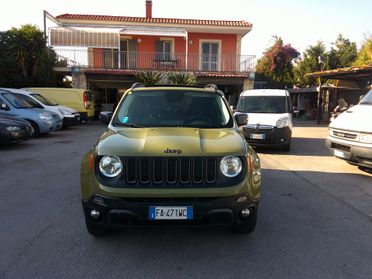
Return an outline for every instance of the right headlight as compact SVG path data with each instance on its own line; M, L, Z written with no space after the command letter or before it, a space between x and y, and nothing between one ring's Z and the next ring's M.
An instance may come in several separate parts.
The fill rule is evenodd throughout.
M360 141L364 143L372 143L372 134L367 134L363 133L361 134L360 135Z
M279 128L283 128L287 126L288 126L289 122L289 119L286 117L282 118L281 118L277 121L276 126Z
M240 173L242 169L242 164L241 160L237 157L233 156L225 156L227 157L223 157L220 163L220 169L224 176L225 175L227 177L235 177L240 174Z
M99 169L102 174L107 177L112 178L117 176L121 173L123 169L123 165L121 160L119 157L115 156L103 156L100 161L99 164Z

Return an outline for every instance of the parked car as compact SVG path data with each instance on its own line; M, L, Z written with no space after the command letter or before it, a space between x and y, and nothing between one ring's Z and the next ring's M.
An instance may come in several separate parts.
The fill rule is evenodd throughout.
M17 118L0 116L0 145L17 143L28 139L33 136L33 129L29 121Z
M95 114L93 94L89 90L70 88L27 88L25 89L37 93L53 101L58 104L72 108L76 110L80 115L81 121L88 121L89 118L93 118Z
M26 90L18 89L5 88L4 89L16 94L35 107L51 111L59 115L63 122L63 126L75 125L80 123L80 114L75 110L71 108L65 106L59 105L53 101L37 93L32 92Z
M83 158L81 169L81 187L82 201L88 232L94 235L102 235L113 229L136 226L168 225L173 226L223 226L236 228L243 233L251 233L255 228L260 194L261 174L259 157L242 137L238 127L247 123L246 114L233 117L223 93L215 88L171 87L140 87L136 84L124 94L112 118L107 130L95 145Z
M99 115L99 119L101 122L101 123L105 124L109 124L109 123L111 120L113 113L112 111L101 111Z
M372 121L371 123L372 115L372 90L370 90L361 100L359 104L350 108L341 114L330 123L328 133L327 144L334 156L335 156L353 164L368 168L372 168Z
M16 96L15 94L3 89L0 89L0 116L8 116L20 118L29 121L33 128L33 133L35 137L41 134L46 134L52 131L61 129L62 125L62 120L57 114L43 109L35 108L30 104L22 99Z
M248 124L243 127L243 135L249 144L255 146L259 146L278 147L289 151L291 142L292 130L293 126L292 121L292 108L289 94L286 90L261 89L257 90L247 90L241 93L237 107L237 114L244 113L248 113Z

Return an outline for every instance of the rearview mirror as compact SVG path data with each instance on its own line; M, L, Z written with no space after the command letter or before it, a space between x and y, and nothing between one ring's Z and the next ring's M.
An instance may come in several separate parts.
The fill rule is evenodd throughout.
M234 116L237 123L239 127L242 126L244 126L248 124L248 114L244 113L235 113Z

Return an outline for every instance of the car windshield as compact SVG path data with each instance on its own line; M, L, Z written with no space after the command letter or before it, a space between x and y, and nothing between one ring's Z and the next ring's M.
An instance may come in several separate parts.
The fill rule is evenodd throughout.
M34 93L36 94L31 94L32 98L33 97L43 104L49 106L58 106L58 104L51 100L39 94Z
M117 112L114 119L114 125L122 126L141 127L184 127L207 128L218 128L233 127L233 121L225 102L219 94L187 91L163 90L165 91L145 91L130 93L126 95Z
M371 90L361 99L360 104L363 105L372 105L372 90Z
M30 97L26 95L13 93L17 96L17 97L25 101L31 105L35 108L43 108L37 101Z
M287 104L285 96L243 96L240 100L238 104L237 110L240 112L251 113L287 113L288 111Z
M2 94L8 102L14 107L18 109L23 108L33 108L33 106L29 103L23 99L18 97L17 95L9 93Z

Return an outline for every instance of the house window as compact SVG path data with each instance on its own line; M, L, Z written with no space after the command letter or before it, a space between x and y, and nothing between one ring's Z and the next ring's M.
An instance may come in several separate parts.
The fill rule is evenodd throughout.
M171 61L172 59L172 40L162 40L157 42L156 43L156 59L159 61Z
M201 70L206 71L217 71L219 68L219 62L220 58L219 56L220 46L219 42L201 42Z

